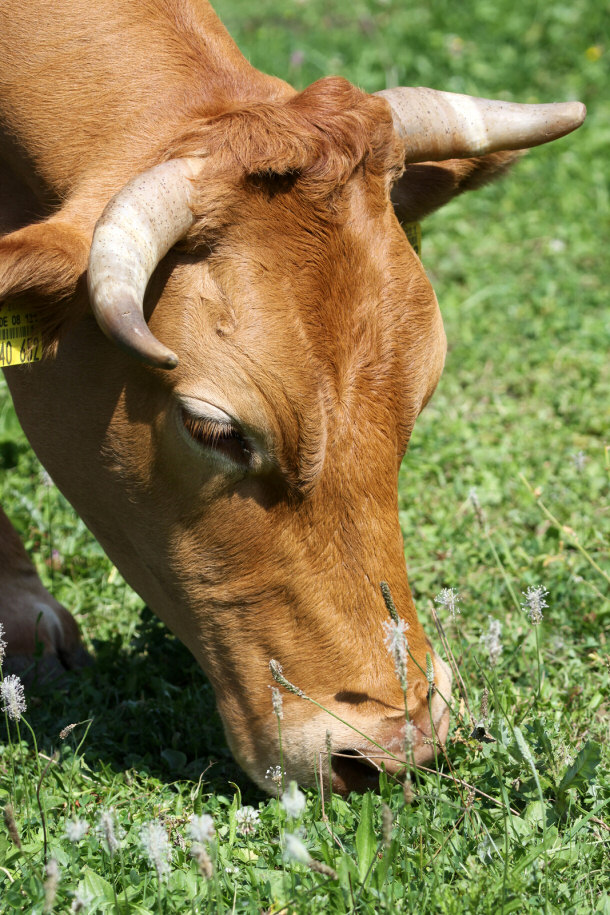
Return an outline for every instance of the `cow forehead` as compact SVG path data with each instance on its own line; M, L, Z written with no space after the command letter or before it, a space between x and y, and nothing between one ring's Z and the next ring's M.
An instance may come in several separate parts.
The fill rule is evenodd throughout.
M383 411L385 421L395 423L409 394L408 363L415 323L412 317L432 295L419 264L388 206L368 208L361 182L355 181L344 191L343 210L339 218L307 205L301 198L250 196L247 220L226 228L208 258L192 260L177 270L166 290L178 335L166 340L183 353L183 368L194 384L203 370L204 383L211 373L229 399L247 397L253 404L263 399L272 411L282 413L284 426L293 418L294 434L302 434L303 425L319 422L325 412L333 424L357 410Z
M161 308L155 308L152 325L156 335L179 354L180 362L172 377L180 393L206 400L282 445L295 476L305 487L317 474L323 462L324 450L336 440L356 442L361 450L383 442L389 456L404 447L421 403L421 376L425 369L425 324L434 325L436 301L421 266L394 217L389 201L371 200L364 175L356 174L343 190L332 211L310 203L296 192L285 194L248 193L243 218L224 228L205 255L181 257L166 284ZM382 428L385 439L364 431Z

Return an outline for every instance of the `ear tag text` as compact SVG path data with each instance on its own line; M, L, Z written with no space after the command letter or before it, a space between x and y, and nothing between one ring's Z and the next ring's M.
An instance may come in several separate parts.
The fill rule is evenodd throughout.
M40 324L37 314L32 310L20 305L9 302L0 302L0 367L7 368L42 361L42 338Z

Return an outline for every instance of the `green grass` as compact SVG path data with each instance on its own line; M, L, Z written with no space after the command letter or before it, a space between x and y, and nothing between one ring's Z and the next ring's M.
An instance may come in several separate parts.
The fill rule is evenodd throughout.
M428 608L443 586L460 591L462 613L455 622L440 613L476 719L485 685L489 690L491 743L471 738L472 723L455 712L440 775L419 775L412 804L405 804L401 786L383 778L379 795L324 798L312 790L299 823L289 822L276 800L265 799L236 768L225 745L211 689L188 654L145 609L127 587L61 496L44 484L3 389L0 419L1 498L52 593L72 610L98 663L54 689L29 690L27 718L38 739L47 852L62 868L53 912L69 912L77 893L89 895L88 912L125 912L444 912L610 912L610 674L607 639L610 617L608 404L610 400L607 291L610 284L607 155L610 127L607 9L591 0L552 4L479 0L472 5L364 0L345 5L333 0L222 0L216 7L252 63L302 85L335 71L371 91L393 84L415 84L532 102L580 97L589 107L588 121L575 135L531 153L505 182L457 201L426 222L422 253L443 310L450 346L446 370L434 398L419 420L401 474L400 507L410 578L421 616L436 643ZM38 765L27 729L0 735L0 807L12 803L23 849L0 827L0 912L44 910L44 836L36 795ZM215 878L206 881L189 853L188 818L203 811L215 819ZM65 836L65 823L74 815L96 825L101 811L112 807L125 835L111 858L93 829L74 846ZM160 818L172 840L171 874L160 883L139 845L141 827ZM312 856L337 871L337 880L283 857L281 836L297 827ZM528 585L547 588L549 607L536 634L518 605ZM479 640L490 616L501 621L503 652L493 672ZM261 815L257 832L244 837L237 829L236 811L247 803ZM383 804L393 812L392 833L383 844ZM475 488L485 522L478 522L469 495ZM64 741L58 732L73 722L81 722ZM543 686L538 696L538 658Z

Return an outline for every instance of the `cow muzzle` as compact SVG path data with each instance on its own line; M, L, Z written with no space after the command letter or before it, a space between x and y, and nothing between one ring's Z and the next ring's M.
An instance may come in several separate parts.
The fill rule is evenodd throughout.
M435 674L435 685L419 708L407 718L404 714L393 716L383 721L369 721L368 729L375 742L359 739L353 731L351 736L358 738L340 749L336 742L328 763L328 749L326 754L328 774L323 780L331 783L333 791L345 795L352 791L361 791L378 788L379 774L383 770L391 777L402 781L412 768L437 760L442 757L450 719L451 674L447 665L435 654L434 660Z
M442 757L449 726L452 677L448 666L434 653L433 661L435 675L434 686L410 713L408 719L400 707L384 708L382 703L371 701L361 703L343 697L341 693L323 703L324 710L304 697L288 695L279 729L275 715L268 715L258 736L255 752L243 754L228 733L234 754L242 766L259 786L269 793L274 793L274 786L268 775L281 761L286 781L294 780L308 788L322 784L343 795L378 788L381 770L401 781L412 768ZM279 736L281 728L281 752Z

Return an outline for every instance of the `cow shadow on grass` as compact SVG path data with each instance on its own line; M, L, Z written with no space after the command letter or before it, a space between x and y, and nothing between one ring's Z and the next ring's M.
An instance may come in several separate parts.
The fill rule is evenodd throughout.
M233 761L227 746L211 685L188 651L145 606L135 636L127 649L120 637L95 644L95 664L82 670L67 673L58 684L35 684L28 691L28 720L34 729L41 750L49 754L61 744L60 731L70 724L93 719L80 751L91 770L107 765L117 772L132 770L168 783L184 779L198 781L201 775L205 791L232 792L229 782L238 782L245 799L254 800L263 796ZM79 740L85 727L78 728Z

